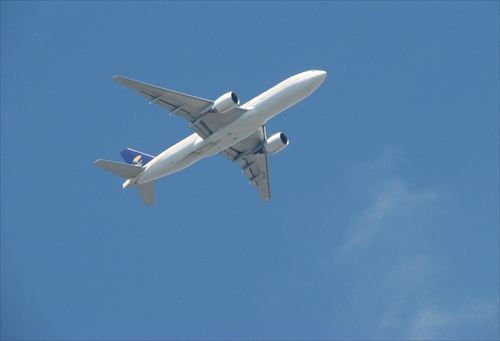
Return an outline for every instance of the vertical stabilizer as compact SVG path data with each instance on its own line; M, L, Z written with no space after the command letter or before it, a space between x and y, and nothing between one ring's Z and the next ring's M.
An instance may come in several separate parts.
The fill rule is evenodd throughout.
M120 153L125 162L129 164L143 167L152 160L154 159L154 156L138 151L128 148L127 148Z

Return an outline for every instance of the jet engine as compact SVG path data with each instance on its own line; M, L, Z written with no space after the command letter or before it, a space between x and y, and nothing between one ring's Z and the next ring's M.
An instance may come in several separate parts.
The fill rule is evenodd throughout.
M239 99L237 95L233 92L228 92L217 99L214 103L212 110L213 111L220 114L223 114L235 108L239 103Z
M284 133L280 132L281 133L277 133L266 139L263 145L263 149L264 153L269 154L274 154L282 150L289 144L289 140L288 139Z

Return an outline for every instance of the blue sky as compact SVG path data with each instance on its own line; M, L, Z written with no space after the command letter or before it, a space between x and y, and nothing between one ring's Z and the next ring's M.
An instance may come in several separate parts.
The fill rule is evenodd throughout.
M499 2L4 2L1 6L1 339L499 339ZM119 152L126 146L156 155L192 132L185 122L110 79L116 74L209 99L234 90L244 103L289 76L310 69L328 70L328 78L313 95L267 123L268 133L285 132L291 141L287 149L269 158L273 198L265 205L236 165L217 155L157 182L157 203L147 209L134 189L121 189L122 180L92 165L97 158L120 160Z

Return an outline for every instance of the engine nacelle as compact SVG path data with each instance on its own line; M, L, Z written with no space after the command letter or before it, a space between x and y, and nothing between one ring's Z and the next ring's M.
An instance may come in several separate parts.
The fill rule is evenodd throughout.
M237 95L233 92L228 92L217 99L214 103L212 110L213 111L220 114L223 114L235 108L239 103L239 99Z
M289 141L285 134L280 132L281 133L277 133L266 139L263 145L263 151L267 154L274 154L284 149L289 143Z

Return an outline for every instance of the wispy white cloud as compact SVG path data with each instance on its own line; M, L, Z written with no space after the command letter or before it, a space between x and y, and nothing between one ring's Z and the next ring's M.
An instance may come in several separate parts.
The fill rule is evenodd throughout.
M364 204L353 217L344 237L326 263L334 266L336 275L340 272L348 278L349 287L346 291L346 316L356 316L357 320L351 323L364 330L353 338L398 339L420 340L473 338L477 335L487 338L498 333L497 321L499 313L498 306L489 302L499 298L481 292L474 286L470 292L464 290L464 285L453 281L461 278L460 264L456 264L449 252L458 250L449 246L449 241L441 238L444 232L456 228L453 224L457 212L449 209L450 198L445 187L420 185L409 180L400 166L406 159L405 153L397 148L386 148L375 161L352 168L353 183L362 184L356 188L359 202ZM487 330L482 334L477 333L481 330Z
M391 264L381 280L374 283L371 294L379 298L374 301L380 308L380 314L378 324L374 329L373 335L378 339L436 340L479 339L494 339L495 325L498 321L498 308L494 300L486 300L475 293L470 297L452 295L450 299L442 299L445 294L439 277L443 266L433 258L423 255L400 259Z
M368 333L358 335L359 338L373 337L380 339L430 339L434 338L449 339L460 324L470 321L472 316L496 316L488 305L475 304L463 305L453 311L455 301L448 298L440 299L447 285L443 275L450 267L439 248L446 245L446 241L436 239L435 230L440 228L439 223L434 220L443 210L448 199L446 190L439 186L419 185L409 180L401 167L407 157L404 152L396 148L386 148L374 161L352 168L353 183L358 184L359 201L366 203L352 219L344 239L332 256L338 268L347 263L351 270L346 273L350 276L351 286L349 293L348 308L359 317L359 322L369 324ZM455 300L457 295L449 295ZM471 322L471 326L479 325Z
M459 307L454 310L442 310L438 308L424 307L419 310L418 313L410 325L408 339L411 340L426 340L445 339L450 337L450 334L454 334L455 338L459 338L461 333L463 338L469 338L460 330L483 324L487 325L495 322L496 309L493 303L476 301L471 303L462 303ZM481 338L480 334L475 336Z
M340 253L350 252L357 247L371 243L378 237L386 233L394 233L393 229L408 228L410 224L413 229L421 220L417 217L425 215L427 209L433 210L431 204L437 201L442 194L440 190L432 187L417 187L393 173L393 169L404 159L404 152L391 147L382 152L379 158L370 163L358 167L354 171L360 182L365 183L364 194L369 196L369 205L355 217L348 238L339 249Z

